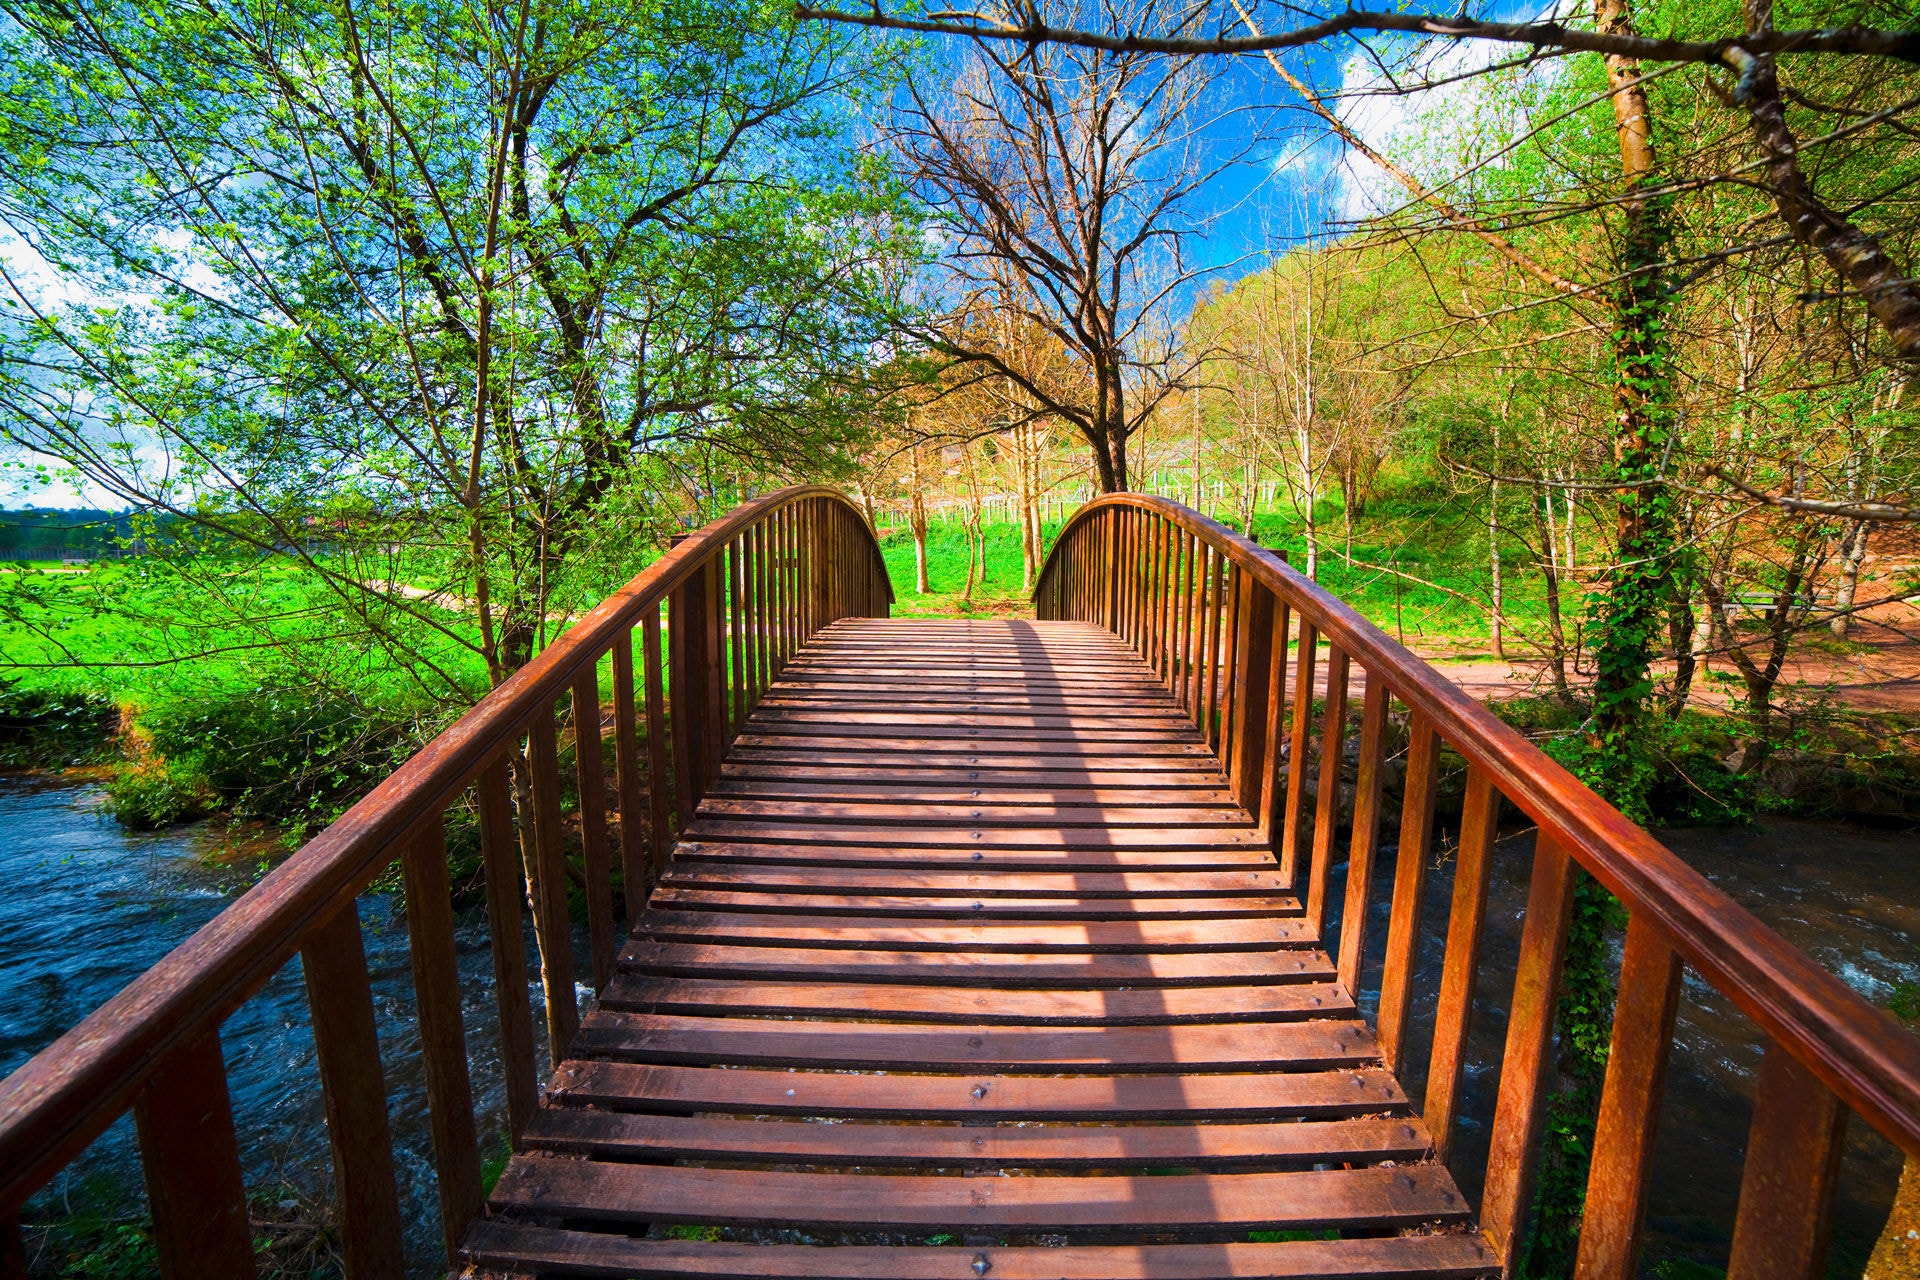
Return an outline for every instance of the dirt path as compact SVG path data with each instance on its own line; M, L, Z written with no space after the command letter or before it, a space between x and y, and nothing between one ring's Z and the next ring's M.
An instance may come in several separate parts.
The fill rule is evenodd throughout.
M1776 697L1790 696L1796 689L1808 695L1824 693L1851 710L1920 713L1920 606L1907 603L1884 605L1860 615L1851 632L1852 652L1837 652L1801 641L1785 663ZM1423 653L1440 671L1482 699L1512 697L1549 690L1551 683L1543 662L1458 661L1441 654ZM1731 692L1745 692L1741 684L1728 685L1697 671L1691 699L1698 705L1725 709ZM1721 657L1706 664L1708 671L1739 675L1733 662ZM1662 674L1672 673L1671 661L1659 665Z

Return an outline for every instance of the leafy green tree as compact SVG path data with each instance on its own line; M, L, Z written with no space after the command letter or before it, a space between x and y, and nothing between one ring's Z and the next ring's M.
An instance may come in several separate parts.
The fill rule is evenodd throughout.
M158 6L111 0L7 0L0 66L0 213L58 274L69 302L46 299L16 274L0 326L0 431L162 520L175 549L288 560L319 585L298 608L329 618L324 632L385 650L431 700L461 706L526 662L560 623L630 573L667 525L774 477L831 473L863 429L865 351L887 320L887 267L918 248L911 208L849 138L852 106L883 86L880 53L818 28L796 29L776 2L505 0L476 6L408 0L195 0Z

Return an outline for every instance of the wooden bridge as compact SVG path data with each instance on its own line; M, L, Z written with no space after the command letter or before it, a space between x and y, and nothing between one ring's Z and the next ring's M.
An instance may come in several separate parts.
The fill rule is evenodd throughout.
M680 543L213 922L0 1086L0 1275L25 1274L17 1214L28 1197L129 1108L138 1130L165 1275L251 1278L256 1264L218 1034L221 1022L298 954L309 996L348 1275L397 1278L407 1270L384 1078L355 897L397 859L402 869L442 1233L453 1269L476 1275L1077 1280L1504 1275L1514 1269L1553 1068L1552 1021L1576 875L1592 873L1629 909L1620 996L1578 1251L1581 1277L1631 1278L1683 965L1729 996L1767 1034L1730 1264L1733 1277L1818 1276L1847 1117L1920 1154L1920 1043L1763 926L1411 654L1252 542L1165 500L1122 494L1087 504L1064 528L1039 583L1037 621L889 622L886 572L860 514L832 491L800 487L757 500ZM444 849L454 809L480 831L511 1162L485 1189ZM1455 1140L1475 984L1500 983L1507 1017L1489 1151L1462 1193ZM1501 821L1537 830L1517 965L1494 975L1479 946ZM1444 753L1465 778L1446 919L1423 919ZM1372 1026L1355 1005L1364 965L1383 974ZM1420 989L1417 957L1445 955L1437 988ZM1421 1096L1402 1090L1403 1066L1427 1063ZM1434 1009L1432 1032L1415 1037L1414 1000ZM1368 933L1369 904L1390 904L1385 931ZM597 993L582 1016L575 978Z

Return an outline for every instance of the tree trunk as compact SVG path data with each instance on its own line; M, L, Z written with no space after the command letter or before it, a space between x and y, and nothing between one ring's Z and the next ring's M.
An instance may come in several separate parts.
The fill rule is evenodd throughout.
M1597 743L1608 760L1602 774L1636 789L1640 772L1629 759L1634 735L1651 689L1650 670L1671 587L1672 497L1661 480L1671 428L1671 369L1668 336L1669 283L1665 263L1671 241L1665 204L1638 194L1657 179L1648 103L1636 60L1609 56L1605 63L1611 85L1625 188L1623 236L1617 266L1622 278L1613 291L1614 473L1621 485L1616 508L1616 564L1608 575L1608 589L1596 594L1594 716ZM1596 24L1602 31L1626 33L1634 29L1626 0L1596 0ZM1608 797L1628 809L1638 808L1639 795L1622 793Z
M1502 564L1499 543L1500 535L1499 512L1500 484L1495 477L1489 484L1488 518L1489 560L1491 580L1491 620L1492 644L1497 657L1507 659L1504 631ZM1493 425L1493 471L1497 477L1500 465L1501 425L1507 414L1511 399L1510 395Z
M909 525L914 544L916 576L916 592L923 595L930 593L928 542L928 523L919 447L909 449Z
M1568 678L1567 661L1568 652L1562 614L1558 546L1552 517L1554 499L1551 489L1543 485L1540 504L1534 510L1538 536L1544 553L1539 559L1539 567L1543 577L1548 630L1550 640L1549 663L1556 695L1563 705L1571 705L1573 701Z
M1860 520L1853 523L1841 547L1841 573L1835 600L1835 614L1829 624L1830 633L1844 640L1848 636L1864 560L1870 535L1869 521Z

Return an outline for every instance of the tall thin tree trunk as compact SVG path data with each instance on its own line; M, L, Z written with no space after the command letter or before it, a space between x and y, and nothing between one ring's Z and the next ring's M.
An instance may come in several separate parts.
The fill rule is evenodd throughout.
M1491 620L1492 642L1496 656L1503 660L1507 658L1504 631L1502 564L1499 543L1500 535L1499 512L1500 484L1497 477L1500 465L1501 427L1509 411L1511 400L1511 395L1503 403L1500 416L1493 422L1493 472L1495 476L1490 482L1487 520L1491 582Z
M909 525L914 544L916 576L916 592L923 595L930 593L928 538L928 520L925 502L925 495L919 447L909 449L909 488L910 492Z

